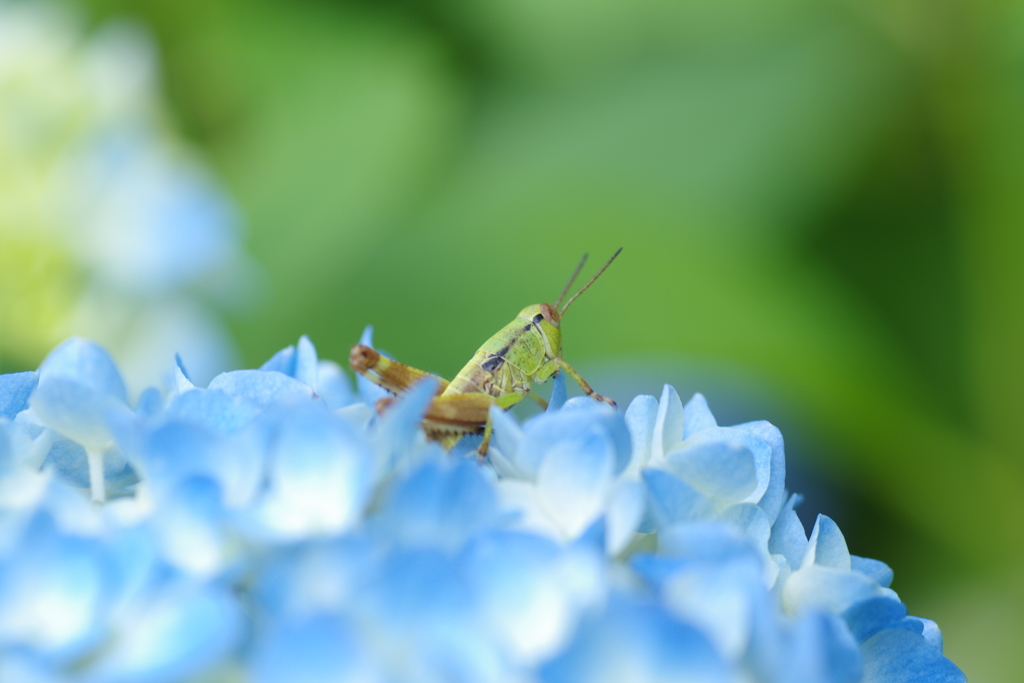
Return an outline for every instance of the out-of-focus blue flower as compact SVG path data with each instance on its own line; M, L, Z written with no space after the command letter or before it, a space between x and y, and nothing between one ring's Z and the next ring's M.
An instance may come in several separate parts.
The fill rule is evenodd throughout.
M68 3L0 1L0 224L0 352L9 362L36 357L65 335L82 334L101 339L111 347L133 392L158 380L167 358L177 350L187 352L198 375L207 378L230 362L234 347L208 302L236 300L251 280L251 267L241 253L241 232L235 208L197 153L174 135L160 101L158 56L145 29L126 20L108 22L89 32Z
M204 680L384 682L657 681L820 683L965 681L944 654L935 622L911 616L890 585L894 572L882 562L852 555L836 523L820 515L808 536L785 486L782 434L765 422L719 427L700 394L684 405L673 388L634 399L624 415L584 397L564 401L561 379L548 411L523 424L495 409L492 448L483 462L466 446L446 453L417 428L437 386L419 384L380 417L337 366L321 361L305 336L258 369L223 373L204 386L194 384L179 357L172 381L129 404L118 370L102 348L77 338L56 348L37 372L0 376L0 673L26 680L98 683ZM98 453L102 468L88 466Z

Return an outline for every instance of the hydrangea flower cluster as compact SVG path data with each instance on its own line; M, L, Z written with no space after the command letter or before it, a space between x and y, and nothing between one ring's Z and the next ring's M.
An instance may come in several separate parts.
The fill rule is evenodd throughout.
M634 399L624 414L584 397L565 400L565 381L557 382L548 411L522 424L500 410L493 413L494 439L486 461L478 460L468 437L449 454L425 439L417 425L435 389L424 382L378 417L371 387L354 388L338 365L322 360L306 337L258 369L221 373L204 388L195 386L179 359L164 390L147 389L130 405L120 373L104 348L78 338L66 341L36 371L0 376L0 681L95 683L192 681L557 683L573 681L828 682L966 681L959 669L943 656L940 631L930 620L912 617L889 585L894 573L884 563L851 555L836 523L820 515L808 537L796 514L799 497L786 492L783 436L767 421L720 427L699 393L684 405L674 389Z
M234 346L218 317L211 313L211 301L230 299L251 267L241 254L241 237L235 208L198 154L176 136L161 107L157 54L146 30L128 21L110 22L87 34L68 3L0 1L0 329L0 354L7 362L40 357L56 342L71 334L91 335L111 344L124 361L126 373L137 388L158 381L149 372L177 350L187 351L194 370L208 378L230 364Z

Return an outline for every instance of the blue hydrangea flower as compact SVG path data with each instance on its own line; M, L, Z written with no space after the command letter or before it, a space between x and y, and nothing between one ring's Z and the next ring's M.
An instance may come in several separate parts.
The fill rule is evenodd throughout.
M118 370L102 347L74 338L54 350L38 371L0 376L0 674L11 680L101 683L203 680L400 682L627 681L953 683L967 680L943 654L941 632L931 620L913 617L890 586L894 572L880 561L852 555L836 523L822 514L808 535L796 512L800 497L786 491L783 438L765 421L720 427L700 394L684 404L673 388L634 399L623 414L585 398L565 399L564 380L557 380L549 410L521 425L511 414L493 411L494 439L486 461L477 459L470 439L447 454L417 428L436 387L420 384L380 416L365 400L377 396L368 386L356 391L338 366L321 360L305 336L257 369L228 372L199 387L177 358L165 384L129 402Z
M142 26L125 20L108 21L90 31L71 3L0 1L0 144L5 152L0 157L0 281L0 326L4 331L3 350L9 362L38 357L56 340L73 333L104 339L122 362L121 371L134 392L155 380L166 355L185 350L198 375L207 378L230 362L234 344L208 302L237 300L251 280L253 267L242 254L240 222L234 205L198 153L175 134L160 100L158 59L151 38Z

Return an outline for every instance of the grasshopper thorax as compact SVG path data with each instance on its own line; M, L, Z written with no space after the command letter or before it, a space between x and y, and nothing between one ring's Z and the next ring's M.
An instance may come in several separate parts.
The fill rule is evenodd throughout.
M549 358L559 357L562 349L560 326L561 315L556 308L549 304L543 303L529 306L525 308L519 313L518 318L532 324L542 335L545 345L545 355Z

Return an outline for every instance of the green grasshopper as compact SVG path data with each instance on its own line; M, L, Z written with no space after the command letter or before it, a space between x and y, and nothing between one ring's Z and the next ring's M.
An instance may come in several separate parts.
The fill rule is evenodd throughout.
M530 394L531 383L543 383L562 370L575 380L589 397L616 406L615 402L595 392L573 367L562 358L561 319L573 301L589 288L619 254L621 247L585 285L568 300L559 312L558 307L585 263L585 254L554 305L543 303L525 307L515 319L486 341L451 382L432 374L388 359L366 345L358 344L351 349L350 362L352 369L391 393L400 396L408 392L415 383L427 378L435 379L439 388L424 417L423 426L428 437L450 449L463 435L483 433L484 439L479 449L480 456L486 455L491 434L490 407L495 405L506 411L529 395L546 408L544 400ZM388 398L378 403L378 410L384 411L394 399Z

